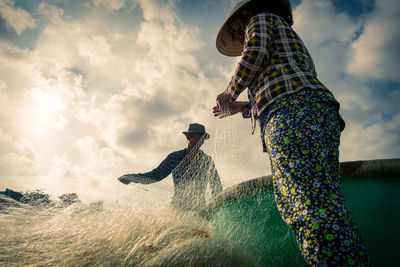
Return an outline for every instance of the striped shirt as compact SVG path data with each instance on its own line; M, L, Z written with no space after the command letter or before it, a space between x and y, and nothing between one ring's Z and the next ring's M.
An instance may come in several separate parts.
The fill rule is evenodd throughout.
M315 89L327 91L329 90L318 80L313 61L303 42L291 27L280 17L271 13L261 13L251 18L246 28L244 50L241 57L234 74L227 88L227 90L233 101L237 99L244 89L248 88L248 95L250 103L244 106L243 112L243 117L251 117L253 132L255 127L255 122L263 111L276 100L284 96L289 95L304 89Z
M162 180L172 173L174 188L174 195L171 204L176 207L184 209L194 209L201 208L205 203L205 192L209 183L211 190L213 196L217 195L222 189L222 185L214 163L211 157L205 154L202 150L198 150L195 154L186 156L185 149L183 149L169 154L160 164L158 167L149 172L145 173L131 174L130 177L132 181L137 183L148 184L160 181Z

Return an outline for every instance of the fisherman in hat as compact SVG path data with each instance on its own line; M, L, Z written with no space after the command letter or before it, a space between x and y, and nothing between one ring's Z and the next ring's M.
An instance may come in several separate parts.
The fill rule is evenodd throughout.
M273 176L274 193L278 209L283 219L295 233L302 254L307 262L313 266L366 266L370 265L368 255L359 233L348 212L340 189L339 156L340 135L345 125L339 113L339 104L331 92L318 80L313 61L303 42L292 28L293 19L289 0L250 0L238 3L223 24L217 36L216 44L218 51L227 56L241 56L227 89L217 96L217 104L213 109L214 116L221 118L238 113L247 118L251 118L253 133L258 120L264 152L268 153ZM235 101L238 97L247 87L249 101Z
M205 193L208 185L210 185L211 191L213 196L217 195L222 189L221 181L212 158L204 153L200 148L205 139L209 139L209 135L206 131L203 125L196 123L189 124L188 131L183 132L187 140L187 148L170 153L161 163L158 167L147 173L127 174L117 179L124 184L128 184L132 182L136 183L147 184L158 182L172 173L174 185L174 195L171 204L172 207L182 210L188 210L199 211L205 204Z

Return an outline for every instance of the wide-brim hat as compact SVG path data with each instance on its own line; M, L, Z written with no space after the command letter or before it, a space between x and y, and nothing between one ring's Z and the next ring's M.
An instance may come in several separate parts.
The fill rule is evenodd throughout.
M228 56L240 56L243 50L243 45L238 38L232 39L229 29L228 23L231 18L243 10L247 4L254 0L244 0L236 4L233 9L224 22L217 35L216 42L216 46L218 51L222 54Z
M189 124L188 131L181 132L186 135L187 134L199 134L204 135L204 138L207 139L208 139L210 135L206 132L204 125L196 123L191 123L193 124Z

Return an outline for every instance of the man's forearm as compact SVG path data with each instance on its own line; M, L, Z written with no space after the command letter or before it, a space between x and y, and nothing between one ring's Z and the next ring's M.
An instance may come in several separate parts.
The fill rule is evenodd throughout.
M158 180L148 176L141 174L128 174L123 177L125 177L131 181L131 182L145 184L150 184L158 181Z

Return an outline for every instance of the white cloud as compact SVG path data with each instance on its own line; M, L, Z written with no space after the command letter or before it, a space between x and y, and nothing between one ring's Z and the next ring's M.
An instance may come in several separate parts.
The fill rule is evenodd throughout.
M40 163L41 155L29 141L9 135L6 129L0 127L0 163L2 183L6 184L17 184L21 187L24 187L24 181L21 180L21 177L28 179L35 177L40 174Z
M145 1L141 4L146 20L142 21L140 32L119 30L128 26L115 23L104 25L101 14L81 20L74 20L64 17L64 10L42 2L39 6L39 12L46 23L38 37L34 51L21 51L9 44L0 61L10 56L8 51L15 50L21 55L19 61L23 67L4 71L12 74L7 77L2 75L10 90L17 90L24 98L25 105L16 107L21 117L32 117L15 133L21 136L31 136L31 130L35 125L46 138L48 149L43 148L37 141L38 136L31 139L32 145L37 146L42 157L41 166L44 174L29 183L52 190L86 188L82 191L96 188L107 179L115 178L127 171L145 171L154 167L170 152L185 146L184 137L181 133L192 120L200 117L199 113L191 110L200 106L196 99L205 99L209 98L208 89L213 86L201 72L196 59L189 53L202 48L202 42L198 37L199 30L190 28L182 24L173 12L174 2L162 3ZM31 80L21 88L10 82L9 77L18 77L24 69L29 71L23 77L24 81ZM14 161L15 170L20 168L21 161ZM124 135L125 144L117 140ZM162 16L155 16L159 11ZM12 65L16 66L16 59ZM26 127L30 123L34 126Z
M0 102L9 105L0 107L0 125L2 142L0 142L1 166L10 165L8 175L0 175L11 187L19 179L34 189L40 187L56 193L77 192L90 198L125 192L128 196L132 189L119 184L115 179L121 174L148 171L157 166L168 153L186 147L186 141L182 133L191 122L203 123L212 136L204 145L205 151L215 158L224 186L269 173L267 156L262 151L258 129L251 137L250 122L238 116L221 120L212 117L211 111L216 95L225 88L235 67L235 60L219 61L207 65L211 78L207 75L199 58L204 48L208 51L209 41L202 39L201 31L208 30L187 25L176 15L176 1L132 0L111 2L93 1L92 5L110 5L105 8L91 8L77 18L68 15L70 11L42 2L38 7L38 19L42 25L32 50L19 48L8 41L0 41ZM351 160L373 155L373 150L367 150L365 144L371 141L378 155L386 155L396 140L394 133L399 127L398 116L384 123L373 124L381 114L367 115L374 107L371 91L361 80L342 76L347 63L348 48L362 21L353 21L346 13L336 14L332 4L307 0L295 10L295 27L306 43L316 62L320 78L337 96L350 122L343 136L344 159ZM144 17L126 18L133 9L125 9L128 4L141 10ZM45 123L40 135L31 131L40 119ZM32 172L23 177L19 171L26 166L32 166ZM155 186L171 189L171 178ZM384 141L376 139L378 134ZM339 25L335 30L331 25Z
M124 0L92 0L93 4L96 6L103 6L108 9L112 10L116 10L120 9L124 6L125 2Z
M398 147L398 130L385 131L390 123L382 121L383 109L374 97L373 91L369 86L365 77L372 78L393 79L398 67L394 66L397 62L397 48L394 44L394 40L398 39L398 28L393 20L395 13L399 11L398 4L393 1L376 1L375 11L368 17L361 16L358 20L352 19L348 13L337 14L333 5L330 1L317 1L305 0L294 10L295 29L304 40L316 64L319 79L332 91L341 104L341 112L347 124L341 139L341 160L352 160L391 157L397 155L392 149ZM355 35L364 25L364 31L360 38L354 42ZM396 98L381 96L389 103ZM394 49L385 49L390 47Z
M27 11L20 8L14 8L14 1L10 0L0 0L0 15L9 27L14 30L17 34L21 34L24 30L36 28L37 24L34 18Z
M376 123L368 126L364 126L360 124L354 123L348 125L348 129L344 131L341 144L341 152L340 157L342 161L353 160L363 160L385 158L394 158L399 156L397 151L400 151L400 139L398 134L399 124L399 115L391 121L387 122Z
M151 21L156 20L161 21L167 24L172 24L176 21L177 17L175 11L174 12L175 5L175 1L173 0L162 1L158 0L137 0L135 1L139 4L143 11L143 15L145 20L147 21Z
M45 2L41 2L38 6L38 13L43 17L40 19L47 19L53 24L63 23L62 22L62 17L64 14L64 10L61 8L59 8L54 5L49 4Z
M111 46L103 36L94 36L90 38L83 38L78 46L79 53L83 56L89 58L90 63L94 66L107 63L107 62L112 55L111 50Z
M342 13L336 14L333 4L329 1L318 1L304 0L294 11L294 28L303 40L308 48L316 66L318 77L323 84L329 88L342 103L342 108L347 109L351 109L357 107L367 107L362 103L369 94L366 86L351 78L346 79L343 77L348 59L348 52L351 42L361 25L361 21L355 21L346 13Z
M7 85L5 81L0 80L0 115L7 116L9 113L9 109L10 111L8 96L7 89Z
M141 29L138 35L137 44L147 46L151 51L145 54L145 59L137 61L137 71L142 70L139 75L153 75L152 71L164 73L171 68L183 68L195 72L199 72L198 64L195 57L191 55L191 51L199 50L204 44L199 38L199 29L191 27L186 27L176 16L174 10L174 1L168 1L166 5L159 4L155 1L142 1L141 4L145 20L141 25Z
M32 59L32 54L30 50L25 48L20 48L9 43L5 41L0 41L0 72L5 79L4 80L8 85L8 87L13 86L19 83L26 81L26 77L32 72L32 67L25 63ZM22 73L27 73L23 77L10 75L14 71L19 71ZM31 81L27 81L28 83Z
M359 38L352 44L351 51L351 56L347 67L347 71L352 74L366 78L387 79L399 82L400 78L398 70L400 67L400 53L399 49L400 45L400 29L398 26L398 20L400 12L400 2L393 0L380 0L375 2L375 7L373 13L366 18L363 32Z
M347 42L353 38L357 29L359 28L359 24L354 22L352 18L346 13L335 13L334 5L329 1L321 1L303 0L301 4L294 10L294 28L309 45L322 45L327 42L337 41L342 42Z

